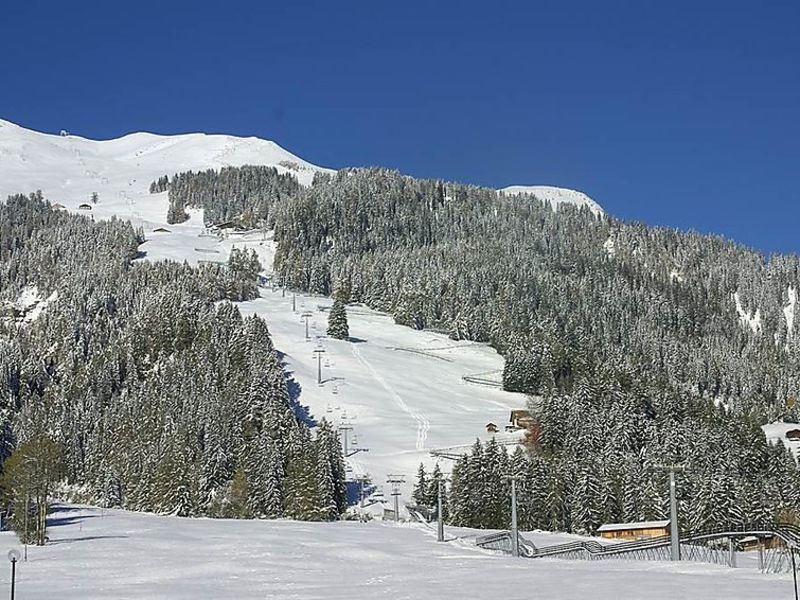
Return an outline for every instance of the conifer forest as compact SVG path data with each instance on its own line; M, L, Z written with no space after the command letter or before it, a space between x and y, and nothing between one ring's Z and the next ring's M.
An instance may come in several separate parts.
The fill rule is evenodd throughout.
M414 178L380 168L344 169L334 174L318 173L309 188L267 166L166 175L151 184L150 193L169 193L169 223L181 222L190 208L203 208L207 226L223 223L275 231L275 280L288 289L335 297L326 333L333 338L348 339L346 303L361 303L387 313L400 325L446 332L452 339L486 342L504 357L503 388L526 394L536 422L515 452L481 440L455 464L445 493L447 521L458 526L505 528L509 503L506 475L518 475L521 527L592 533L604 522L663 518L668 511L663 463L687 465L678 494L684 528L703 529L800 518L800 478L794 458L784 447L768 445L760 426L773 420L797 421L799 343L791 300L800 283L798 256L767 256L723 238L626 222L590 210L464 184ZM119 220L100 222L54 210L44 197L13 196L0 206L0 300L11 301L30 286L62 300L24 328L15 325L23 315L8 313L0 323L1 458L9 459L20 445L46 439L59 449L61 486L88 501L140 510L187 515L331 520L347 510L344 459L337 432L324 420L311 429L298 411L265 319L241 316L235 302L257 297L258 258L244 251L232 252L229 264L192 267L172 262L135 261L144 233ZM437 478L421 467L414 495L417 504L435 507Z

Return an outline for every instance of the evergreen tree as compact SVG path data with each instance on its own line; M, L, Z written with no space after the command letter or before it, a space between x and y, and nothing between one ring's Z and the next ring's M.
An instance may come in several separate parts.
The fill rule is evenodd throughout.
M63 464L60 449L52 440L44 436L38 436L28 441L21 443L5 462L0 483L5 505L11 507L11 523L23 542L44 545L46 541L46 517L48 510L50 495L63 470Z
M349 330L346 311L344 304L341 300L335 299L329 313L327 333L332 338L345 340L349 338Z
M420 463L418 468L417 479L412 494L412 498L415 504L419 506L430 506L428 494L429 486L430 485L427 477L423 463Z

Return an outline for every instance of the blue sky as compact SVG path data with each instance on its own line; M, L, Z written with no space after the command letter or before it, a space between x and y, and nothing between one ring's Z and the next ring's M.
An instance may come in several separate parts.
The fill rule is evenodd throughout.
M0 24L0 117L31 128L55 132L63 128L88 137L113 137L139 129L167 133L204 131L268 137L311 162L327 166L383 165L408 173L499 187L511 184L554 184L586 191L613 214L628 219L722 234L766 251L799 252L800 92L800 2L681 1L425 2L197 2L5 2Z

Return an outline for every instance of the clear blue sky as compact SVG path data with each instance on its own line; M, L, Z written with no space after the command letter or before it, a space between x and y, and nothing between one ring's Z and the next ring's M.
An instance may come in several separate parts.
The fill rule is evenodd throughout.
M411 174L501 187L510 184L553 184L585 190L610 212L623 218L723 234L766 251L800 251L800 148L800 2L677 1L427 2L404 1L250 2L4 2L0 24L0 118L52 133L62 128L89 137L113 137L139 129L167 133L203 130L270 138L311 162L328 166L383 165Z

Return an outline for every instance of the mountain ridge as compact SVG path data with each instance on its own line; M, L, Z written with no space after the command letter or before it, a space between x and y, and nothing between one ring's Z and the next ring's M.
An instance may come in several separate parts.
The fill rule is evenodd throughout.
M131 132L115 138L94 139L63 131L61 135L37 131L0 118L0 186L0 198L15 193L28 193L40 188L53 202L60 202L56 189L69 194L68 201L73 198L72 190L80 191L82 202L93 192L101 193L101 189L88 189L86 185L76 185L76 180L92 180L90 188L100 188L109 185L108 171L122 163L129 180L149 183L157 178L182 172L250 165L273 166L280 171L293 173L301 185L309 186L316 172L331 173L335 170L313 164L287 150L274 141L252 136L245 137L219 133L196 132L176 134L163 134L144 131ZM596 215L606 214L601 206L586 194L566 187L538 185L529 186L513 185L496 190L501 193L531 195L555 207L562 203L588 207ZM47 169L53 176L41 176L42 169ZM135 190L122 189L127 194L131 191L143 193L137 185ZM24 164L12 164L15 156ZM114 189L113 193L119 195L121 189ZM54 174L63 176L57 181Z

